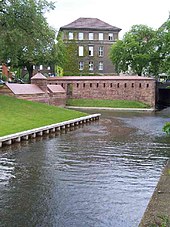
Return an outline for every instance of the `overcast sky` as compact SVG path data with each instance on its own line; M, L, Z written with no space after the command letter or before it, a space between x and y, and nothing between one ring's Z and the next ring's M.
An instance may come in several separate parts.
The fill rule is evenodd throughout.
M55 4L56 8L54 11L52 11L46 15L49 24L57 30L61 27L72 22L80 17L92 17L97 18L106 22L114 26L121 28L122 30L120 33L120 38L122 38L124 33L130 30L131 26L135 24L144 24L148 26L153 28L157 28L168 19L170 10L170 0L57 0Z

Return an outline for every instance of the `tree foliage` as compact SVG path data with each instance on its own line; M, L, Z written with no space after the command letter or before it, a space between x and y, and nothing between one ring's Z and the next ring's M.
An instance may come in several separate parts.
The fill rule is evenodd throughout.
M165 123L165 124L163 128L163 131L167 133L166 134L170 135L170 122L169 122Z
M122 40L118 40L112 47L110 53L110 57L112 61L115 66L117 73L123 72L127 72L131 71L136 74L143 75L147 74L156 76L160 73L169 71L170 66L170 26L170 22L168 19L159 29L155 30L145 25L136 25L132 26L131 30L125 34Z
M55 38L55 31L51 28L49 26L44 15L45 12L50 10L54 8L54 4L45 0L2 0L0 3L0 27L1 31L0 36L0 58L2 62L10 64L16 66L26 66L28 70L31 78L33 70L33 65L37 64L41 64L47 62L51 55L51 52L54 46Z
M79 60L78 55L78 46L76 42L74 41L70 42L72 43L66 44L67 52L67 60L64 65L64 74L67 75L71 75L71 73L75 75L79 73L78 64Z
M157 34L158 40L157 44L158 48L158 52L161 60L160 68L160 72L164 72L170 75L170 18L158 29Z

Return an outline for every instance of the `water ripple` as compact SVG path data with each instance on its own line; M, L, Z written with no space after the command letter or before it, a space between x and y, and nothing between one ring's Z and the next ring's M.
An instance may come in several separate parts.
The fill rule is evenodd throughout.
M11 159L4 157L0 157L0 184L7 184L11 178L15 178L14 172L15 164L15 159Z

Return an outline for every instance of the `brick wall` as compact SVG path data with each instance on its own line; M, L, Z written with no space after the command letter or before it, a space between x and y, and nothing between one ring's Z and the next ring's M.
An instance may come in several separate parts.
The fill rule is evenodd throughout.
M0 94L3 95L13 96L17 98L26 100L39 102L48 104L57 106L61 106L64 107L66 103L66 93L53 93L35 94L15 94L5 85L0 85Z
M3 95L14 96L14 95L10 89L8 87L4 85L0 85L0 94Z
M66 94L65 93L61 93L56 95L54 94L55 95L51 94L50 93L49 104L52 105L64 107L66 104Z
M130 100L134 100L143 102L148 104L153 107L155 106L155 80L151 78L143 77L128 77L130 78L124 77L103 77L98 77L94 78L86 77L64 77L48 78L48 84L57 84L62 86L66 91L68 97L73 98L80 98L97 99Z

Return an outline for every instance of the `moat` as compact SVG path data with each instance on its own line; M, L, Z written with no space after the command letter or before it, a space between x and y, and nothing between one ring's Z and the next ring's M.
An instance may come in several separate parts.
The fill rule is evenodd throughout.
M17 226L39 226L43 227L50 226L65 227L69 226L78 227L120 227L137 227L141 219L160 176L163 167L170 156L170 143L169 139L162 131L162 126L169 120L167 111L162 111L154 113L132 113L105 111L100 111L102 115L100 120L86 125L77 127L77 129L56 134L52 134L43 138L36 138L30 141L26 141L19 144L15 144L1 148L0 153L0 226L10 227Z

